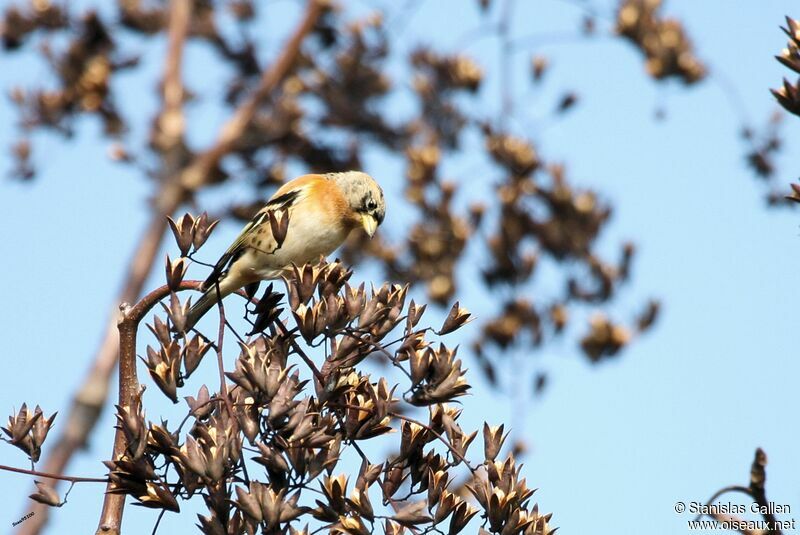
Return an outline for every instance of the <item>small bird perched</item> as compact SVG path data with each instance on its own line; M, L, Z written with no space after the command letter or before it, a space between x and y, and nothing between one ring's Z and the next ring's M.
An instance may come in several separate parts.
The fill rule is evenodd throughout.
M203 284L204 295L190 308L185 329L189 330L221 298L247 285L268 279L275 279L287 273L293 264L302 265L328 255L341 245L354 228L361 226L371 238L385 216L385 203L382 189L371 176L363 172L350 171L337 173L303 175L283 185L246 226L217 262L211 274ZM288 215L288 226L280 245L273 235L270 212L273 220L285 211L284 218Z

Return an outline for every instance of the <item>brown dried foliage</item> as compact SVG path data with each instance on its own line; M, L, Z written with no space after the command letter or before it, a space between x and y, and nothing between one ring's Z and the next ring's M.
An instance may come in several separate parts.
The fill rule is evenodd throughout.
M473 518L480 518L487 533L548 534L550 515L540 515L512 454L498 462L507 435L502 427L484 426L482 464L472 464L469 449L478 432L465 432L458 423L461 412L453 403L470 389L456 351L433 339L456 331L467 323L470 313L455 303L439 331L419 325L426 308L406 301L408 286L385 284L369 291L349 284L352 272L337 262L297 267L287 281L288 314L273 310L285 299L268 288L264 302L250 298L254 333L239 340L234 369L223 373L227 383L215 393L203 384L196 397L186 395L187 415L178 426L147 421L143 407L143 390L126 406L117 406L117 418L125 453L108 463L111 493L132 496L137 505L178 513L182 501L201 494L209 511L199 516L199 530L207 534L308 533L310 529L328 529L331 533L369 534L382 524L387 533L462 533ZM157 315L148 327L155 339L145 363L156 386L172 401L213 342L200 333L185 333L179 328L186 306L172 290L162 318ZM364 371L363 361L387 361L402 372L403 382L394 384ZM373 459L364 452L375 442L393 444L394 455ZM352 479L343 469L356 458L362 467ZM456 483L459 471L470 477L467 485ZM176 231L179 249L186 238ZM474 503L465 497L462 488L474 497ZM323 362L319 371L312 361ZM26 426L12 422L11 428Z

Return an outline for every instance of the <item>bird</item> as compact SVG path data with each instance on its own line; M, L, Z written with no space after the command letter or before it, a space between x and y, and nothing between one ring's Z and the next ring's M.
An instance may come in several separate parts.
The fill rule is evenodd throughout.
M384 219L386 207L383 191L376 181L366 173L357 170L322 174L306 174L291 180L278 189L265 205L247 224L215 264L211 273L200 288L203 294L187 313L184 332L191 330L200 318L214 306L218 300L241 288L264 280L277 279L291 272L293 264L300 266L330 254L340 246L352 231L360 226L371 239ZM276 218L287 216L288 223L281 243L272 235Z

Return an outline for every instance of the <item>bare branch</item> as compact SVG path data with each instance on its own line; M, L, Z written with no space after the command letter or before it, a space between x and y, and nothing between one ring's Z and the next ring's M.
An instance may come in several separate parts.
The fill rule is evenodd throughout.
M35 470L23 469L0 464L0 470L19 473L56 480L69 481L74 483L79 482L95 482L104 483L108 482L108 478L93 478L87 477L67 476L59 474L53 474Z
M278 57L269 69L264 71L257 89L235 112L221 130L217 139L213 146L199 155L183 172L180 179L181 185L192 192L207 183L214 170L219 164L222 158L233 150L235 143L243 133L255 114L258 107L286 76L293 66L300 51L301 45L314 26L327 5L327 0L309 0L305 14Z

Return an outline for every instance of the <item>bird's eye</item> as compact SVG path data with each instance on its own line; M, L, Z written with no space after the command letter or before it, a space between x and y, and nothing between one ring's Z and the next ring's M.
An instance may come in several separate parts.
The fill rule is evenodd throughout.
M371 210L369 211L376 209L377 205L375 201L373 200L369 200L366 204L366 206L367 210Z

